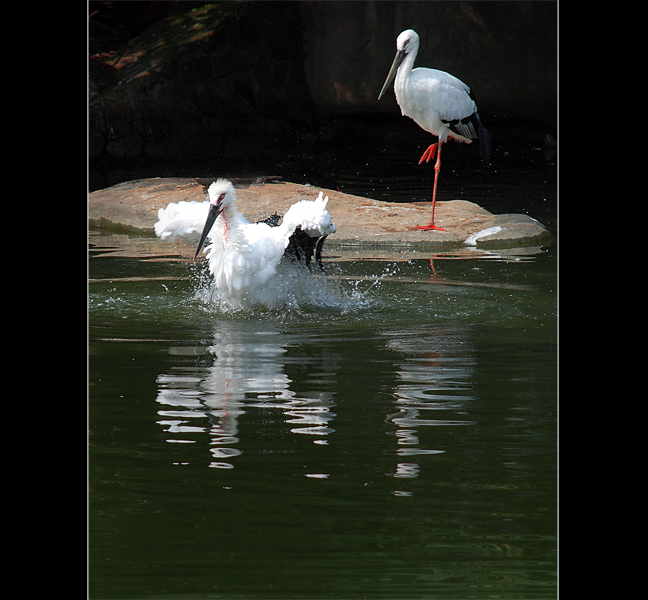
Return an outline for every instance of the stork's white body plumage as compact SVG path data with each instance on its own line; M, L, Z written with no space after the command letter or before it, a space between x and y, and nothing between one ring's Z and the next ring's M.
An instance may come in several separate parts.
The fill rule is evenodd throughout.
M427 148L419 162L428 162L437 155L432 203L432 217L429 225L416 228L442 230L434 224L434 211L442 145L449 139L471 144L474 139L479 139L480 153L483 162L488 163L490 159L490 136L481 123L474 98L469 87L455 76L440 70L419 67L413 68L419 47L419 35L411 29L402 32L397 39L397 52L387 78L378 98L379 100L394 79L394 92L402 114L411 118L423 129L438 137L438 141Z
M461 120L476 113L477 109L475 102L470 96L470 88L459 79L443 71L426 68L411 68L416 54L411 53L404 60L395 79L394 89L396 98L403 115L411 118L425 130L438 137L442 144L449 138L470 144L477 134L472 123L461 124ZM452 130L450 123L455 124Z
M156 235L165 241L173 242L179 240L193 241L198 242L206 221L209 209L209 202L185 201L181 201L177 203L169 203L167 207L159 210L158 215L159 221L155 223L154 228Z
M291 241L298 230L314 239L321 239L335 232L336 228L326 207L328 200L321 191L315 201L303 200L291 206L284 216L280 225L272 226L265 222L250 223L244 215L238 212L236 204L236 192L231 182L221 178L208 187L209 202L174 202L158 212L159 221L155 225L155 232L161 239L172 241L179 238L196 239L202 230L196 257L206 239L210 241L206 249L209 268L222 299L233 308L245 309L260 305L274 307L278 297L272 289L277 283L273 279Z

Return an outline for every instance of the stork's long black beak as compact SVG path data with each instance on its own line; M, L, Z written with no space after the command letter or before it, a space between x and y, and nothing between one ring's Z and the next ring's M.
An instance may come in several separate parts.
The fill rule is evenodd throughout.
M193 260L196 260L203 245L207 236L211 230L214 223L219 214L221 213L222 209L221 207L210 203L210 206L206 222Z
M403 50L399 50L396 54L386 80L382 88L378 97L378 100L380 100L384 93L391 83L395 77L399 68L407 53Z

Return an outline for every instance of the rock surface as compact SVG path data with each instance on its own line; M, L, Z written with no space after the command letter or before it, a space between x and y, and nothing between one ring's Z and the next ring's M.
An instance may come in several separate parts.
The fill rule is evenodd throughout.
M548 245L552 240L552 235L542 224L527 215L517 214L495 215L472 202L461 200L437 202L436 223L448 231L432 231L412 230L413 226L429 223L430 203L392 203L346 194L333 190L322 190L329 198L328 207L338 231L327 239L327 245L366 248L374 247L441 248L470 244L485 248L499 248ZM154 234L153 227L158 218L158 210L167 206L170 202L189 201L205 201L204 188L212 179L168 178L151 178L124 182L89 194L88 217L90 226L112 230ZM237 189L238 209L251 221L261 220L275 213L282 215L293 203L303 199L315 199L321 188L285 182L268 182L254 183L242 180L233 180Z

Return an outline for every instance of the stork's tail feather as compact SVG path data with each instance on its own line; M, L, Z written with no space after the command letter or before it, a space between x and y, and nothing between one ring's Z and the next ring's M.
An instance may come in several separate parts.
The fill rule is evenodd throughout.
M487 166L490 165L491 159L491 138L490 134L479 120L478 132L479 148L479 152L482 163Z

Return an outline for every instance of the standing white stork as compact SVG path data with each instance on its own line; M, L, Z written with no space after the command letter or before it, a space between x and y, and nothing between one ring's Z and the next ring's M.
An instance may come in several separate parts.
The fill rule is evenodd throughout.
M402 32L396 39L397 51L392 65L378 98L380 99L391 82L395 78L394 89L395 95L403 115L411 118L423 129L438 137L438 141L427 148L419 162L428 162L437 154L432 202L432 216L429 225L414 227L416 229L445 231L434 223L434 215L438 177L441 164L441 146L450 138L467 144L478 137L481 158L484 163L490 163L490 136L480 121L474 97L469 87L457 78L443 71L421 67L413 69L419 46L419 35L414 31L409 29Z
M194 259L195 261L207 238L211 243L207 247L209 268L222 299L233 308L246 309L261 305L276 308L282 295L276 288L279 283L276 270L284 257L308 266L314 253L319 264L324 239L337 230L326 207L328 200L321 191L315 201L301 200L290 207L279 224L280 217L276 215L258 223L251 223L237 210L235 190L231 182L225 179L218 179L206 189L210 200L203 202L184 202L172 203L158 212L159 221L154 225L156 235L162 239L171 241L181 238L195 238L202 229Z

